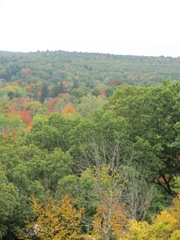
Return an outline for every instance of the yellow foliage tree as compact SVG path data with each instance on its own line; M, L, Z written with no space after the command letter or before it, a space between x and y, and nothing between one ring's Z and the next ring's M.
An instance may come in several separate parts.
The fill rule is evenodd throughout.
M158 239L165 240L179 240L180 238L180 196L178 196L174 201L174 206L171 207L166 210L162 211L158 216L152 218L152 224L148 224L147 222L138 222L135 220L131 220L130 223L130 227L128 235L124 236L124 238L120 238L118 239L135 240L154 240Z
M71 240L78 239L82 238L83 234L81 234L81 219L83 211L83 208L79 209L79 210L75 208L75 202L71 201L70 197L66 195L61 201L57 201L51 197L48 200L47 204L44 205L38 204L35 198L32 199L34 209L36 217L35 217L34 221L27 221L25 227L22 231L18 231L18 239L33 239L34 237L38 237L38 239L47 240L49 239L54 240L67 240L65 239Z

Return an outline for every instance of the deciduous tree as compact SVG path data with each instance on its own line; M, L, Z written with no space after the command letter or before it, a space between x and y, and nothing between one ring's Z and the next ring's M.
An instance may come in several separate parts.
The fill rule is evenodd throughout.
M35 198L32 198L33 205L34 209L34 213L35 215L34 220L30 220L26 222L26 226L23 230L19 230L17 234L19 239L31 239L36 236L39 239L64 240L68 240L81 239L83 235L81 232L82 223L81 220L83 212L83 208L77 209L76 206L76 202L72 201L68 195L65 195L59 202L51 197L49 198L47 203L43 204L38 203Z

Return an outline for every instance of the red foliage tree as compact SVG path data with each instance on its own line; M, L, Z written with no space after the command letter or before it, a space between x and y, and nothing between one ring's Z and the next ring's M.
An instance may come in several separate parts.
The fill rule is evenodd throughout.
M27 88L28 91L32 92L35 86L35 83L31 83Z
M116 78L113 79L109 81L109 85L114 86L122 85L124 83L122 79Z
M16 112L20 115L21 120L24 122L27 127L29 127L31 125L32 119L31 114L32 114L31 110L26 110L24 111L20 111Z
M105 89L101 89L100 92L102 96L106 96L106 92Z

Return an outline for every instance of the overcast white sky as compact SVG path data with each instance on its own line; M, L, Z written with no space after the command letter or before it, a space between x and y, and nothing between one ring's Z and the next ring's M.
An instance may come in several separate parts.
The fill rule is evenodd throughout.
M180 56L180 0L0 0L0 50L17 51L21 51L25 52L41 50L58 50L107 53L135 55L170 56Z

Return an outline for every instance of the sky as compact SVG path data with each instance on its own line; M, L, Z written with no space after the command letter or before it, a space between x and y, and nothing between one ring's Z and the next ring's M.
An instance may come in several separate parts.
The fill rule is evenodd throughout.
M0 50L6 51L27 52L60 50L82 52L93 52L128 55L165 56L180 57L180 16L179 12L180 6L180 0L0 0Z

